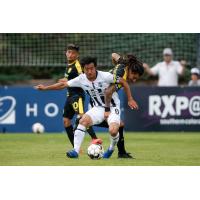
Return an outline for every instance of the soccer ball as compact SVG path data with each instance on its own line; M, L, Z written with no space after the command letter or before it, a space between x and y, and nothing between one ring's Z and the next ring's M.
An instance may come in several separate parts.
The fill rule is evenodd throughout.
M88 148L88 156L92 159L101 159L103 156L104 150L102 145L100 144L91 144Z
M32 125L32 129L33 133L39 133L37 134L43 133L45 129L43 125L40 123L36 123Z

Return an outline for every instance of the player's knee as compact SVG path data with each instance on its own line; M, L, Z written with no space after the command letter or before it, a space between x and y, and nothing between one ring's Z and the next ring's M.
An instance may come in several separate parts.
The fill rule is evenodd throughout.
M71 120L67 118L63 118L63 122L65 127L69 127L71 124Z
M86 127L91 126L91 118L87 115L83 115L79 121L79 125L80 124Z
M118 131L118 127L116 126L110 126L109 129L110 135L114 137L117 135Z
M83 119L85 118L80 118L79 120L79 124L83 125L87 122Z

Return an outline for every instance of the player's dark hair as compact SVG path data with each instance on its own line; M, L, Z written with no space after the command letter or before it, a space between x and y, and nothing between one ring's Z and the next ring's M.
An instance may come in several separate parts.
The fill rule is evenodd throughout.
M141 76L145 73L144 72L143 62L140 61L136 56L131 54L127 54L126 56L121 57L120 64L123 64L128 66L128 70L131 70L131 72L138 73L140 77Z
M88 57L84 57L82 58L80 63L83 68L84 68L85 65L93 63L96 68L97 64L97 58L95 57L86 56Z
M74 50L78 52L79 52L79 46L72 43L70 44L68 44L67 49L68 50Z

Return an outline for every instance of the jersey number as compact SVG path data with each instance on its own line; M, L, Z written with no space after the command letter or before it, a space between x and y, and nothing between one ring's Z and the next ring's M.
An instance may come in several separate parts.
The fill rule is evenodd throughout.
M73 105L74 110L77 110L79 106L78 103L79 102L75 102L71 105Z
M115 113L118 115L119 114L119 110L117 109L115 109Z

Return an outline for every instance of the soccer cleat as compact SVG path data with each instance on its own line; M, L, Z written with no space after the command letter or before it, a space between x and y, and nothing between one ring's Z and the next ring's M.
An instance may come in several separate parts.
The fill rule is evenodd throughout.
M66 156L69 158L78 158L78 154L73 148L73 150L66 152Z
M103 142L102 139L98 138L99 139L92 139L91 144L100 144L100 146Z
M103 158L107 159L111 157L112 153L114 152L114 150L110 150L108 149L105 153L104 151Z
M129 154L131 153L125 153L127 152L123 153L118 153L118 158L132 159L135 158Z

